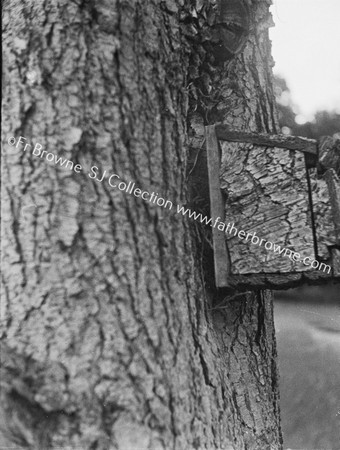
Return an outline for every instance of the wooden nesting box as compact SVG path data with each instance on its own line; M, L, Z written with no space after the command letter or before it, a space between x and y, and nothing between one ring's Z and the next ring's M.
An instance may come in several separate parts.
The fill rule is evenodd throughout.
M317 153L317 141L298 137L250 133L231 130L226 125L206 126L206 143L214 255L216 287L238 286L278 288L294 286L306 281L318 283L340 275L339 239L340 193L339 181L334 171L327 171L324 178L318 178L316 173Z

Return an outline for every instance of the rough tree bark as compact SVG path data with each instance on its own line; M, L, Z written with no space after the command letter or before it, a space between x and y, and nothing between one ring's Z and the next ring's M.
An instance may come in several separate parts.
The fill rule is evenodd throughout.
M29 144L39 143L50 152L98 169L98 179L90 179L84 170L79 173L63 168L18 147L5 144L3 160L3 254L2 415L4 419L2 445L44 450L49 449L145 450L150 449L281 449L276 354L271 293L267 291L241 294L216 291L210 281L209 245L197 225L170 211L108 186L107 177L99 181L105 170L177 204L188 203L188 173L203 142L203 125L222 121L248 131L277 132L272 88L270 46L267 29L271 25L268 0L248 0L250 31L243 51L223 62L209 33L218 3L177 0L66 1L16 0L4 4L4 138L24 136ZM22 220L22 209L34 204L33 211Z

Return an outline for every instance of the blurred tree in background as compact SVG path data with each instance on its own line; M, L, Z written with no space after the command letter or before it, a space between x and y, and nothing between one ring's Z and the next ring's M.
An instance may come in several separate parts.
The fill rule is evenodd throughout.
M280 127L283 134L288 134L302 136L309 138L318 139L322 136L328 135L332 135L337 132L340 132L340 114L335 111L325 111L325 110L316 112L313 120L302 124L300 124L296 121L298 114L298 108L294 103L291 96L290 90L285 79L279 76L275 76L275 94L278 107Z

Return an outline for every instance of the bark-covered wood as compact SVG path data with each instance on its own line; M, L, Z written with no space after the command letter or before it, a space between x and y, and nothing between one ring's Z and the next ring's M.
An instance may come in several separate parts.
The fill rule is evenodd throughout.
M326 136L321 138L319 143L318 150L318 172L323 173L330 169L335 170L336 174L340 177L340 132L330 136Z
M234 144L223 141L221 146L222 150L222 164L221 187L225 195L225 223L231 223L238 232L244 231L242 240L236 231L225 233L231 260L231 274L302 272L308 270L308 266L303 265L301 261L296 260L275 250L275 246L280 246L280 249L287 248L300 254L301 258L308 257L315 260L313 231L311 219L311 209L309 203L305 161L302 152L296 152L278 148L269 148L244 144ZM251 233L247 240L244 233Z
M253 133L242 131L233 130L224 125L218 124L215 129L218 139L228 141L254 144L265 147L273 147L282 148L290 150L300 151L306 153L317 156L317 141L315 140L296 136L274 135L257 133Z
M311 169L301 149L309 143L303 138L260 134L233 130L224 125L206 126L206 150L208 157L208 172L210 197L210 210L212 218L215 275L216 287L238 286L236 288L263 287L283 288L308 282L321 283L332 277L338 280L340 269L338 255L339 250L340 198L339 180L336 171L338 167L338 143L336 138L325 139L317 150L316 141L310 141L314 147L315 157L318 149L318 159L313 162L318 169ZM319 264L321 272L315 271L314 262ZM225 161L220 180L223 156ZM221 196L221 189L225 195L225 203ZM209 159L215 162L212 169ZM320 175L321 170L326 170L324 176ZM221 222L221 217L225 217L225 223ZM223 238L227 243L227 248L223 242ZM220 139L220 146L215 142Z
M338 278L340 274L340 263L338 255L340 248L340 181L335 169L329 168L322 176L317 176L314 169L311 174L311 183L313 206L316 235L317 249L317 254L319 259L331 263L334 276Z
M271 23L268 0L248 1L252 25L244 51L229 61L222 62L207 51L206 36L217 15L216 2L165 0L107 2L103 0L71 2L16 0L4 4L4 136L24 136L29 144L39 143L48 151L99 169L99 179L90 180L85 171L75 174L5 143L3 161L3 194L2 389L3 445L35 449L91 450L198 449L257 450L281 448L276 355L271 292L267 291L226 297L209 284L209 245L193 222L109 186L106 179L99 181L104 169L178 204L187 203L187 163L198 152L204 138L204 125L220 122L252 131L277 132L272 82L268 27ZM21 208L34 204L33 213L22 216Z
M310 175L312 196L315 226L317 247L317 255L321 260L325 261L329 260L331 250L329 249L337 244L336 234L337 235L335 223L333 220L333 210L336 214L336 203L333 202L336 198L336 191L332 192L328 185L325 175L321 177L317 177L315 169L310 171Z
M338 198L334 189L327 189L323 180L317 180L315 171L309 175L312 181L311 185L314 201L314 209L309 200L309 188L307 181L307 173L302 152L286 154L286 158L282 159L282 149L254 148L246 144L242 148L238 145L235 151L230 153L231 144L221 142L221 146L227 153L227 162L220 181L219 170L208 172L211 203L211 214L213 218L226 214L224 223L218 222L218 228L213 228L214 261L216 286L243 289L270 287L274 289L283 289L307 283L312 284L321 284L332 278L337 279L339 275L339 264L334 247L337 243L335 238L337 202ZM310 264L316 258L323 264L321 272L301 263L306 256ZM207 154L212 153L214 158L219 160L221 152L217 146L212 146L207 137ZM285 213L289 218L293 232L282 225L281 218ZM266 214L272 214L279 206L281 213L262 221ZM224 185L225 201L216 195L216 191L222 190ZM223 238L227 243L227 247L223 252L221 242ZM290 240L291 235L299 246L299 251ZM261 179L265 174L266 183L261 187ZM324 253L315 253L315 248L324 249ZM301 232L301 221L305 217L304 228ZM301 253L301 244L306 244L306 249ZM276 198L275 205L271 204L273 194ZM295 203L300 204L301 209L294 208ZM284 185L283 192L276 187ZM247 223L248 229L243 228L242 223ZM286 179L285 183L280 182L280 177ZM290 196L284 191L290 189ZM254 185L249 188L249 184L253 181ZM257 224L259 213L261 220ZM222 165L218 161L217 168ZM254 231L256 236L252 242ZM314 221L311 214L312 208ZM217 246L219 251L214 251Z
M336 133L333 137L328 136L321 138L318 149L318 159L317 172L312 169L310 174L312 191L313 205L315 220L318 258L331 262L333 269L334 275L340 277L340 182L339 178L340 174L340 133Z
M340 246L340 180L337 174L334 169L328 169L325 174L325 178L328 188L329 197L330 201L330 207L332 214L332 220L334 232L334 239L331 246L335 245Z

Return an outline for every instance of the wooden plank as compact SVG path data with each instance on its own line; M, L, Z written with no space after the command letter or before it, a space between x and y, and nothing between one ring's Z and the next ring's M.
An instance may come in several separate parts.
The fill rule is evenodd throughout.
M219 140L234 142L249 143L256 145L267 147L273 147L282 148L290 150L300 151L315 156L315 162L316 164L317 150L317 142L316 140L293 136L277 135L273 135L240 131L230 129L227 125L219 124L215 126L217 138Z
M229 287L239 290L262 289L268 289L281 290L295 287L303 285L303 284L314 285L326 284L330 279L330 275L322 271L314 270L309 270L311 271L297 273L269 274L230 275L228 278ZM339 274L337 274L338 278Z
M263 241L261 246L255 238L253 243L249 240L241 239L235 232L226 234L227 244L230 257L230 266L231 274L238 275L261 274L294 274L311 270L311 267L293 259L273 251L273 245L277 245L296 253L300 253L301 259L308 257L315 260L313 228L309 201L306 168L303 153L280 148L271 148L245 143L238 143L223 141L221 145L221 187L225 195L225 224L229 223L238 231L255 234ZM265 242L273 243L266 247Z
M223 218L225 214L224 208L224 204L220 187L220 179L219 175L220 171L220 157L219 144L216 136L215 127L214 125L205 127L206 135L206 144L208 169L210 204L211 216L213 220L218 217ZM229 258L225 237L225 233L218 230L214 226L212 230L213 238L214 262L216 287L224 287L228 286Z
M330 248L338 244L333 218L332 197L331 193L325 175L318 177L317 174L316 169L311 169L309 172L314 216L315 230L316 237L318 258L323 261L328 261L331 256ZM334 193L334 198L336 197L336 193ZM334 207L334 213L336 210Z
M324 176L328 187L329 195L330 202L332 211L332 217L334 225L335 239L335 245L340 246L340 180L337 174L334 169L330 169L326 171Z
M333 274L334 278L340 279L340 250L336 248L334 248L333 250L332 248L331 266L332 266Z

